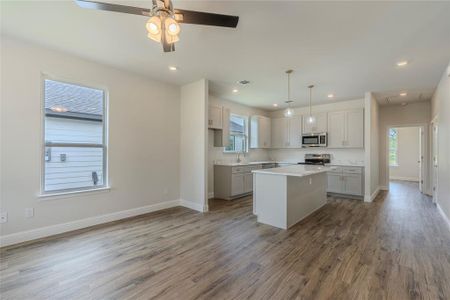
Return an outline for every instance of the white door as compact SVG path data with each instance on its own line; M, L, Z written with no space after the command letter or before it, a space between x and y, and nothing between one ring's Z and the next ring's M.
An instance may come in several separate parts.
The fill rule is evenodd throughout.
M423 192L423 172L424 170L423 166L424 146L424 129L425 128L421 127L419 129L419 156L417 162L419 166L419 189L422 194Z
M271 122L270 118L265 117L261 117L259 121L260 121L260 126L259 131L260 129L259 136L262 144L262 148L270 148L271 146Z
M345 174L344 177L344 193L347 194L354 195L358 195L358 196L362 195L362 178L361 174Z
M346 131L345 146L349 148L364 148L364 114L363 110L355 110L353 111L348 111L346 114Z
M274 118L271 125L272 129L272 148L283 148L286 146L287 140L287 118Z
M438 124L437 122L433 122L432 127L433 132L432 133L432 140L433 138L432 145L432 153L433 157L432 161L433 167L432 173L433 171L432 178L432 190L433 202L437 204L438 196L438 163L439 165L438 156Z
M345 112L329 112L328 115L328 148L343 148L345 139Z
M249 193L253 191L253 175L252 173L248 173L244 175L244 193Z
M234 196L239 195L244 193L244 175L242 174L234 174L232 175L231 186L231 196Z
M327 131L327 113L317 113L313 115L315 121L313 123L309 123L309 115L304 115L303 118L303 133L307 134L310 133L322 133Z
M334 193L342 193L343 191L343 183L342 178L343 178L341 174L332 173L328 173L327 176L328 181L327 188L327 192Z
M286 145L290 148L301 148L302 146L301 138L302 126L302 120L301 116L294 116L290 118L289 117L288 128L288 145Z

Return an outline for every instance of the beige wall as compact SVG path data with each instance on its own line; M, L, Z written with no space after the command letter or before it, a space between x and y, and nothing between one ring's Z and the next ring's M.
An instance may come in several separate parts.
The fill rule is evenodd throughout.
M438 126L439 130L438 133L439 137L438 142L439 143L438 150L439 154L438 169L438 203L446 215L448 220L450 219L450 142L450 78L448 72L444 73L432 99L432 108L433 118L438 116ZM450 74L450 65L447 69Z
M214 147L214 134L213 130L208 130L208 193L209 197L213 197L214 191L214 161L234 161L236 158L236 154L232 153L223 153L223 147ZM213 95L209 95L209 104L221 106L229 108L231 113L250 117L252 115L261 115L268 116L268 112L229 101L219 98ZM245 154L245 157L240 157L245 161L254 161L269 160L268 151L264 149L249 149L249 152Z
M180 153L180 195L183 205L199 211L208 211L207 194L207 136L208 90L208 81L204 79L192 83L188 84L181 87L180 114L180 128L181 132Z
M397 154L398 166L390 166L390 179L404 180L413 181L419 181L420 166L418 162L420 159L420 127L401 127L397 128L398 134L398 150Z
M153 81L137 75L88 61L56 51L52 51L41 47L2 37L1 46L1 211L8 211L8 222L0 225L2 236L58 224L62 224L138 208L179 199L179 160L180 126L179 120L180 98L179 87ZM111 190L103 192L91 192L61 197L39 198L42 150L41 113L41 72L73 82L106 88L109 94L109 173ZM25 208L35 208L35 216L29 219L25 218Z
M388 149L387 147L388 127L398 127L416 125L423 125L425 131L424 144L428 146L428 125L431 119L431 104L428 100L427 102L410 103L409 105L405 106L398 105L380 106L379 118L379 157L380 179L380 185L385 189L388 185L388 168L387 153ZM429 193L429 187L430 183L429 176L424 176L424 191ZM424 158L424 167L426 171L428 168L429 160ZM425 149L424 156L426 158L428 157L428 149Z
M369 92L365 94L365 108L366 106L365 115L365 150L366 148L365 157L365 192L364 201L369 202L375 198L380 188L379 179L379 146L378 142L379 138L379 106L372 93Z

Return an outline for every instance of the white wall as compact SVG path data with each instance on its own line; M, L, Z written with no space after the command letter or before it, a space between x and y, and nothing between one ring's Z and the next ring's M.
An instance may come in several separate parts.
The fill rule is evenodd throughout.
M305 153L327 153L332 155L332 163L347 164L364 164L364 149L316 149L308 148L306 149L278 149L270 150L269 156L270 158L278 161L295 162L303 161ZM364 99L353 100L338 102L313 106L312 111L315 113L344 110L362 108L364 108ZM294 109L294 115L304 115L309 114L309 107L299 107ZM270 113L270 117L274 118L279 117L283 117L284 110L280 110Z
M420 158L420 127L404 127L402 128L397 128L398 136L398 147L397 158L398 166L389 166L390 174L390 179L414 181L419 181L420 166L418 162Z
M181 132L180 149L180 197L184 205L199 211L208 211L207 194L207 140L208 86L208 82L205 78L201 80L182 86L181 90L180 111L180 128Z
M214 147L214 134L213 130L209 130L208 137L208 193L209 197L213 197L214 189L214 161L224 161L228 162L236 160L236 153L223 153L223 147ZM209 104L221 106L229 108L231 113L250 117L252 115L259 115L268 116L268 112L229 101L219 98L213 95L209 95ZM249 149L249 152L245 154L245 157L240 157L245 161L257 161L268 160L269 156L267 150L263 149Z
M1 225L1 237L8 235L58 224L64 224L98 216L136 209L179 199L179 160L180 126L179 120L180 96L178 87L153 81L143 77L38 46L10 39L2 36L1 47L1 210L8 212L8 222ZM41 92L42 86L41 72L66 80L106 89L109 95L109 171L111 190L103 192L93 192L53 198L39 198L42 150ZM35 217L26 220L24 210L27 206L35 209ZM92 224L80 222L75 224ZM58 228L74 228L62 226Z
M388 171L388 162L387 157L388 149L387 145L388 129L390 127L398 127L419 125L423 125L425 133L424 140L424 145L429 145L428 138L428 125L430 121L431 113L431 103L427 101L423 102L411 103L406 106L396 105L380 106L379 141L379 148L380 187L387 188L389 180ZM424 176L424 192L429 193L429 185L430 183L429 176ZM425 170L428 170L429 160L425 158L423 165ZM428 158L428 148L425 149L424 157Z
M446 215L448 220L450 220L450 140L450 78L448 73L444 73L431 101L432 105L432 114L433 118L437 116L438 118L438 128L439 142L438 151L439 155L438 168L438 204ZM447 69L450 74L450 64Z
M372 93L369 92L365 94L365 135L365 150L366 148L365 157L365 192L364 201L369 202L375 198L380 188L379 177L379 153L380 149L378 144L379 138L379 116L380 110L377 102Z

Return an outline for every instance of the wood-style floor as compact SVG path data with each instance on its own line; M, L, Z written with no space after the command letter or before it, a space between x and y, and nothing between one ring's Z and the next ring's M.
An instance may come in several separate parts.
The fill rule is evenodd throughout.
M429 198L421 195L414 184L394 182L388 195L384 192L372 203L342 199L330 199L328 204L311 216L287 231L256 223L256 218L251 214L251 198L228 202L216 200L211 203L211 213L202 214L183 208L174 208L127 220L25 244L1 249L1 299L245 299L450 299L450 232Z

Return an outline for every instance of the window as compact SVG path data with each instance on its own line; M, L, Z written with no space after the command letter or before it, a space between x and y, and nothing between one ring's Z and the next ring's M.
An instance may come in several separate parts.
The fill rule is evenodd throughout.
M106 157L107 153L106 142L106 127L105 92L101 90L53 80L44 79L44 139L45 149L43 155L44 164L42 189L43 193L48 193L83 190L93 189L106 186L107 181L106 166Z
M230 117L230 145L224 148L224 152L232 153L243 152L247 152L248 148L247 147L248 142L247 127L247 116L242 116L231 114Z
M391 128L389 131L389 166L398 166L398 132L396 128Z

